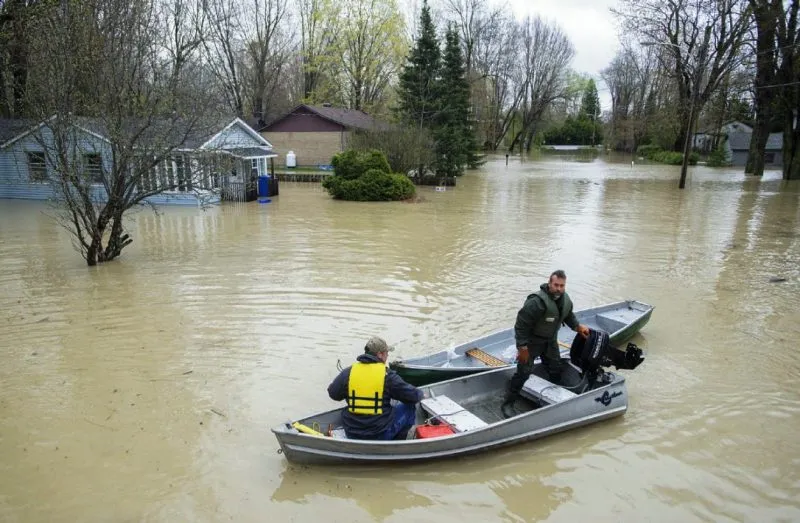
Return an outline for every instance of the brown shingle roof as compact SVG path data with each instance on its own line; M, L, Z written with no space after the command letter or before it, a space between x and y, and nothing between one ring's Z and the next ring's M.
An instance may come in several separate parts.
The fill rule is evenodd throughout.
M330 106L300 104L287 113L279 117L260 129L261 130L274 124L284 119L294 113L299 109L303 108L331 121L350 129L377 130L387 130L391 128L391 125L375 118L364 111Z

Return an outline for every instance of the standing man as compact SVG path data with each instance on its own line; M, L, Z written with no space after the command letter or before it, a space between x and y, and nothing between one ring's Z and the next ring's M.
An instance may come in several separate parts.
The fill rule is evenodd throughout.
M364 354L359 355L356 363L340 372L328 388L329 397L337 401L346 400L348 405L342 409L342 420L347 437L353 439L385 440L404 439L415 423L416 404L423 399L423 392L405 381L394 371L387 368L388 352L395 350L381 338L376 336L369 339L366 344Z
M511 379L506 397L502 407L503 414L507 417L514 416L513 405L534 367L534 359L538 356L547 369L551 382L559 383L562 365L557 335L562 322L585 338L590 332L588 327L579 323L573 312L573 305L566 291L566 273L562 270L556 270L551 274L548 282L541 285L538 291L529 295L518 313L514 329L518 356L517 370Z

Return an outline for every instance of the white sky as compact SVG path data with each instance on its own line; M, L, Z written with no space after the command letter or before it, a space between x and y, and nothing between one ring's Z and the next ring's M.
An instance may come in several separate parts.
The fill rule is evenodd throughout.
M573 43L576 52L571 66L578 72L589 75L594 78L598 88L598 92L603 111L610 110L610 97L600 77L600 71L608 65L616 53L619 46L615 17L610 13L610 8L617 5L617 0L507 0L517 18L521 18L528 14L541 16L557 23Z

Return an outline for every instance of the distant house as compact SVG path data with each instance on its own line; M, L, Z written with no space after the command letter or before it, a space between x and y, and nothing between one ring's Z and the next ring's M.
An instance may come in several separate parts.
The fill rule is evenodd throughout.
M297 166L328 166L333 156L347 148L352 132L361 130L366 131L388 129L389 125L374 118L364 111L333 107L326 105L321 106L301 104L258 130L274 147L275 152L280 156L279 164L285 166L286 156L290 151L294 153Z
M694 147L705 152L709 152L715 138L719 137L720 142L725 150L727 158L733 166L745 166L752 136L752 127L739 121L732 121L723 125L719 132L706 132L696 133L694 139ZM765 153L765 167L782 167L782 133L771 133L768 138Z
M207 125L195 130L188 127L182 131L179 124L168 128L185 138L169 158L154 168L147 179L141 181L147 191L169 188L147 199L149 203L195 205L201 202L217 202L221 199L243 200L248 199L248 193L254 193L257 175L268 173L268 161L275 157L270 143L238 117ZM0 119L0 199L21 199L46 200L55 197L52 185L54 167L47 160L46 147L52 144L53 136L47 121L13 119ZM90 118L76 118L74 124L76 135L80 137L77 147L83 157L86 172L97 172L96 197L100 200L105 198L102 173L110 170L112 155L106 130L101 120ZM156 126L151 126L154 133L160 129Z

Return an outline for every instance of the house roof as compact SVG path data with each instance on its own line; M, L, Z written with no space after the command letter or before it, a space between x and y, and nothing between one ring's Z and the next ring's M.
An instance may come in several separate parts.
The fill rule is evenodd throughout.
M31 119L10 119L0 118L0 149L8 142L36 127L39 123L39 121Z
M748 132L732 132L728 134L728 139L731 150L738 151L745 151L749 150L752 133ZM782 133L771 133L768 138L766 146L766 150L771 151L778 151L782 150Z
M299 104L288 112L272 121L258 130L262 131L280 121L290 116L298 110L303 108L316 114L321 117L350 129L377 130L383 130L391 128L390 124L377 119L365 112L360 110L320 105Z
M752 132L752 126L749 125L740 121L734 120L730 120L732 121L728 121L722 125L722 129L729 131Z
M215 137L238 123L256 142L260 142L266 148L271 150L271 145L259 134L239 118L228 116L215 118L201 118L197 120L175 119L165 118L156 120L140 119L129 119L120 131L131 134L142 133L136 142L145 147L149 144L179 144L180 149L187 150L199 149L211 142ZM41 122L30 119L0 119L0 148L17 140L37 127ZM86 117L74 117L74 124L81 129L103 140L108 140L109 128L106 121L100 118Z

